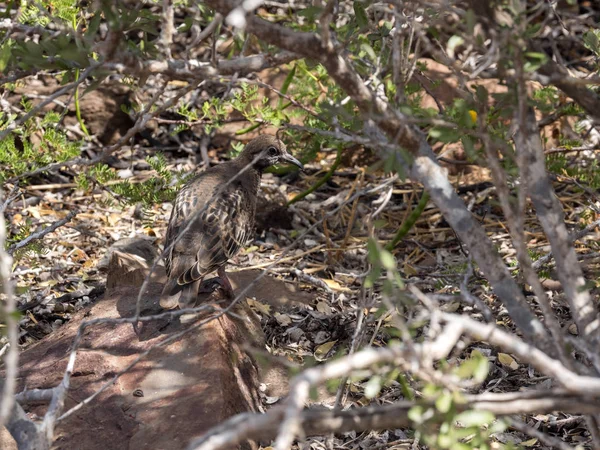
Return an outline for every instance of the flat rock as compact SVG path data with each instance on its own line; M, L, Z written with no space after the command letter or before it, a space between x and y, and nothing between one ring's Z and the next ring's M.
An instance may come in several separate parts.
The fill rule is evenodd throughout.
M172 450L185 448L188 442L234 414L260 409L258 368L248 352L249 347L264 348L264 338L258 320L244 300L234 310L238 318L224 315L197 328L198 321L183 324L177 319L145 323L138 338L130 323L108 323L89 325L83 334L64 411L68 410L104 387L98 396L59 423L56 430L54 449L84 449L88 450L135 449ZM54 388L62 379L72 345L83 321L100 318L120 318L133 316L140 283L148 269L146 249L143 258L125 256L117 250L109 268L109 282L104 297L86 309L76 313L67 324L21 354L18 390ZM262 302L307 302L310 296L295 289L282 281L265 276L249 289L246 295ZM164 269L158 266L142 297L142 315L157 314L158 300L165 278ZM235 290L251 284L261 271L244 271L230 274ZM24 405L26 412L42 417L48 405ZM5 432L0 434L0 449L12 448ZM109 382L117 375L140 359L138 363L124 373L113 385ZM246 448L254 448L254 443L248 443Z

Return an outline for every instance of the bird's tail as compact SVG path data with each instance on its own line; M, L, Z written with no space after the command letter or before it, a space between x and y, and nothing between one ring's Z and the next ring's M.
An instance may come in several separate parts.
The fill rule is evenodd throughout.
M162 292L159 303L163 309L174 309L178 304L181 309L194 307L197 299L199 289L202 279L201 279L196 280L191 283L181 285L177 283L177 280L169 279L166 284Z

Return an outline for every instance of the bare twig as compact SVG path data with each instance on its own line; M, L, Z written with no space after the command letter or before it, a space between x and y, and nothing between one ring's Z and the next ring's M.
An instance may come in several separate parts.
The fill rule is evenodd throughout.
M7 429L14 439L17 444L19 450L49 450L50 444L41 431L39 426L29 419L21 406L16 402L14 402L6 426ZM2 387L2 382L0 379L0 387Z
M0 214L4 214L4 212L10 203L16 199L19 195L19 187L18 183L15 183L13 187L10 192L10 193L7 194L5 199L0 206Z
M202 42L215 32L221 23L222 23L223 17L220 13L216 13L212 21L193 39L189 46L190 50L196 47Z
M495 319L494 315L488 306L478 297L472 294L469 288L469 281L473 274L473 268L472 259L473 258L469 257L468 262L468 266L460 286L460 291L461 295L466 302L474 306L481 311L482 314L486 321L490 323L494 321Z
M537 80L546 85L551 84L557 87L573 99L592 117L597 121L600 121L600 97L586 86L590 84L600 84L600 78L597 76L592 76L586 79L573 77L569 75L566 68L552 60L550 60L539 69L537 73L532 75L537 75Z
M501 330L492 324L483 324L467 317L445 313L441 313L442 319L447 322L459 323L463 329L465 333L476 339L484 340L508 353L514 354L519 360L526 361L542 373L555 379L567 390L574 393L585 395L586 391L590 395L600 394L600 378L579 375L566 368L561 362L549 356L532 345L525 343L516 336L510 333Z
M226 19L226 23L236 28L241 29L245 29L247 22L246 18L247 14L258 8L263 2L263 0L243 0L240 5L233 9L227 14Z
M173 0L163 0L162 22L162 26L160 39L163 52L166 59L171 59L171 46L173 41L174 23L174 11Z
M14 396L16 400L20 405L31 403L44 403L49 402L52 400L55 390L56 389L34 389L22 391Z
M521 187L518 191L518 208L516 212L511 206L508 192L504 185L498 192L507 198L502 199L505 215L509 224L511 236L517 252L517 258L526 280L532 286L542 310L546 324L553 338L554 348L561 361L571 369L573 364L563 345L564 339L563 332L550 305L550 302L539 278L532 267L532 261L527 249L524 237L524 217L528 193L533 198L533 191L538 181L540 167L532 167L530 154L524 147L525 133L539 134L534 118L533 123L527 124L527 91L524 79L523 56L519 51L517 55L516 71L517 75L518 104L515 113L515 122L519 132L515 139L517 150L517 161L521 177ZM543 163L541 169L545 177L546 174ZM488 151L488 155L492 152Z
M594 231L598 227L600 226L600 219L591 223L582 229L578 231L571 233L569 237L571 243L575 242L575 241L580 239ZM541 257L533 263L533 270L539 270L548 262L552 259L553 255L552 249L547 254Z
M529 179L530 195L543 228L549 240L554 253L558 275L570 305L571 312L578 326L579 333L596 345L600 342L600 318L597 313L586 285L585 279L574 249L569 238L569 234L564 221L564 214L559 201L553 193L552 186L545 169L545 161L542 146L533 111L529 110L526 115L519 124L519 131L516 136L516 142L520 152L523 152L527 159L526 172L522 175Z
M47 227L26 237L26 238L14 244L9 247L8 252L12 255L15 251L28 245L35 240L41 239L49 233L54 231L69 222L77 215L77 211L71 211L67 216L62 219L58 220Z
M332 410L306 409L300 416L306 435L321 435L333 432L340 432L394 429L410 427L412 423L408 417L408 411L417 404L413 402L403 401L388 405L357 408L344 411ZM498 416L510 416L514 414L542 413L558 410L577 413L579 407L589 412L598 410L598 406L584 397L572 397L563 391L556 391L542 392L522 392L516 393L469 395L465 396L466 403L457 404L458 411L471 409L491 412ZM248 439L271 439L275 436L284 413L283 407L274 407L265 414L247 413L237 415L210 430L201 437L191 442L186 450L213 450L230 449ZM425 403L418 404L425 409L432 406Z
M398 363L407 364L413 367L419 367L421 363L420 355L428 355L435 360L445 357L455 344L463 328L459 325L450 327L433 342L415 345L399 344L377 349L368 348L326 364L308 369L294 379L290 388L288 399L285 403L285 414L275 444L275 449L282 450L290 448L295 437L302 433L302 427L301 412L309 395L310 388L324 382L329 379L342 377L356 370L366 368L378 363Z

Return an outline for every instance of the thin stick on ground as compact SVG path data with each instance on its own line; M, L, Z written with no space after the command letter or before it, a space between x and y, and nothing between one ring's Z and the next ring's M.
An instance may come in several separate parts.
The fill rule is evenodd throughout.
M28 245L35 240L41 239L48 234L55 231L59 228L72 220L78 213L77 211L71 211L67 216L62 219L56 221L47 227L39 231L28 236L24 239L10 246L7 252L12 255L15 251Z

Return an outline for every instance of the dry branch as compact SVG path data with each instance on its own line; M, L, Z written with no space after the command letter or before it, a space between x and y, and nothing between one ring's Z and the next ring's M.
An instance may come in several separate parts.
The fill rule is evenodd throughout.
M586 282L574 248L564 221L564 215L561 204L555 194L546 172L544 153L533 111L529 110L525 118L518 124L519 128L516 138L517 147L525 157L527 170L521 175L526 179L532 201L543 229L550 242L556 263L558 275L570 305L571 312L578 326L580 335L596 346L600 341L600 319L586 286Z
M570 76L565 68L561 65L550 59L546 64L539 68L538 73L541 75L538 81L546 85L554 85L565 93L584 109L596 122L600 121L600 97L593 91L588 88L587 84L591 83L596 84L600 82L597 78L590 80L584 80Z
M426 403L404 402L397 402L390 405L358 408L344 411L308 409L302 412L300 418L305 434L309 436L356 431L379 430L403 428L411 426L411 422L408 417L408 411L417 404L427 407L432 406ZM515 414L549 413L558 410L569 413L594 413L600 409L596 400L584 396L574 397L563 391L556 390L541 392L527 392L504 394L484 394L464 397L465 402L457 405L458 412L471 409L491 412L497 416L509 416ZM284 415L284 407L274 407L265 414L243 414L235 416L209 431L205 435L190 443L186 450L212 450L229 449L249 439L256 440L269 440L275 437Z
M26 246L35 240L41 239L47 234L56 230L62 226L69 222L77 215L77 211L71 211L67 216L62 219L56 221L47 227L26 237L26 238L18 242L11 245L8 250L8 253L12 255L15 251Z

